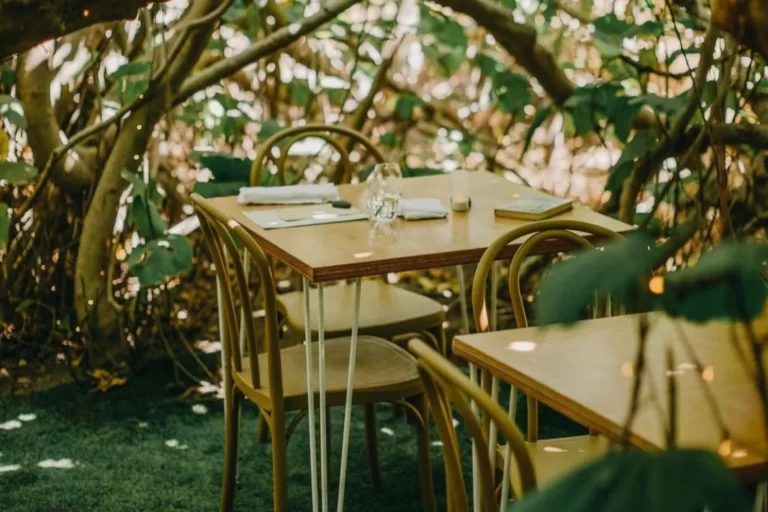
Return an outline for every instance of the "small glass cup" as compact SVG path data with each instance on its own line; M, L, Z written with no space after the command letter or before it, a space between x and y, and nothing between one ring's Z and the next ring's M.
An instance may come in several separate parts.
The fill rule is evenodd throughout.
M375 222L392 222L397 217L400 195L401 197L400 184L402 177L399 165L394 163L381 163L376 165L367 180L366 203L370 219Z

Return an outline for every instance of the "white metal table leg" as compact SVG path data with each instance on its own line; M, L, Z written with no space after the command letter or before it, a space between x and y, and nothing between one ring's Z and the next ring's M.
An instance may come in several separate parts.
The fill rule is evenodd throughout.
M498 271L499 261L494 261L491 267L491 281L489 326L491 331L496 331L498 322L497 300L498 290ZM489 433L489 456L492 468L495 468L497 440L497 428L494 421L491 418ZM499 381L495 376L491 376L491 395L494 402L498 402L499 388Z
M459 264L456 268L460 284L460 303L461 307L464 331L468 334L470 332L469 321L469 316L466 293L467 293L467 288L464 270ZM479 512L480 503L479 500L479 479L477 450L476 443L472 439L472 478L473 500L473 508L474 512ZM477 369L473 363L469 363L470 380L474 383L478 383ZM473 414L478 415L477 404L471 400L471 407Z
M754 512L764 512L768 511L768 482L761 482L757 484L757 486L754 507Z
M352 403L355 374L356 360L356 353L358 338L359 314L361 295L361 279L358 278L355 283L355 299L353 311L353 319L351 335L348 375L346 394L344 424L343 431L340 478L339 485L339 490L337 506L337 512L343 512L346 477L349 437L351 419Z
M219 336L221 345L222 346L221 353L222 382L226 384L228 377L227 373L226 356L224 348L225 344L224 333L224 316L222 304L223 286L217 274L216 282L217 286L217 299L218 321ZM224 406L226 410L227 405L226 401L227 393L224 393Z
M313 357L310 318L310 305L309 280L305 277L303 280L303 310L305 333L306 373L306 377L308 392L308 410L309 432L310 454L311 459L310 464L311 479L312 507L313 512L318 512L318 497L317 470L315 428L314 389L313 382Z
M328 458L327 450L326 407L326 386L325 363L324 311L323 283L318 283L318 348L319 355L318 359L319 379L319 397L320 419L320 446L321 486L322 496L321 500L322 512L328 512L328 470L327 466Z

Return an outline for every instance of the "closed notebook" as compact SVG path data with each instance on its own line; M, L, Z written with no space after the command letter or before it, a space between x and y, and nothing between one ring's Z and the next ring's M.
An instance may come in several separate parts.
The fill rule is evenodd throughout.
M501 206L496 207L494 211L496 216L523 220L542 220L571 210L573 206L572 200L542 195L534 195L536 196L522 197L514 200Z

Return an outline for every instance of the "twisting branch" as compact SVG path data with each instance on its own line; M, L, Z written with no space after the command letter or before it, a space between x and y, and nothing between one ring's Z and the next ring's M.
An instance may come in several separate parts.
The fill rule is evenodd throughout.
M19 219L34 205L50 178L52 170L62 157L80 143L122 119L131 112L143 106L153 99L163 88L158 86L164 79L166 74L176 60L179 53L185 45L189 36L193 30L206 26L222 15L234 0L227 0L210 13L184 24L178 37L177 42L166 59L150 80L145 93L139 95L131 102L120 109L112 116L82 130L70 138L66 144L53 150L42 170L36 187L19 209L15 214L14 218Z
M635 203L636 198L643 184L658 171L665 159L678 144L695 113L701 106L701 94L705 85L707 74L713 63L715 45L719 33L718 29L710 28L701 47L701 57L696 71L691 98L686 108L676 119L665 141L657 146L648 156L638 161L632 173L622 189L619 211L619 217L622 221L632 223L634 217Z
M173 101L175 106L183 102L195 93L219 82L244 67L266 56L282 50L303 36L315 30L337 16L339 14L361 0L332 0L315 15L277 30L240 54L216 63L185 81Z

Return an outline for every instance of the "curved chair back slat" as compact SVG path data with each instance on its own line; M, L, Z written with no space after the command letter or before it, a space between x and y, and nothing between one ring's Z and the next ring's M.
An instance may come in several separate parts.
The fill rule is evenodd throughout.
M443 446L450 512L469 511L464 477L461 468L461 460L450 404L456 407L477 447L479 477L481 490L482 511L489 512L497 510L494 480L494 469L490 463L488 438L471 408L468 399L474 401L482 412L492 419L498 427L498 433L508 442L519 471L520 479L517 491L519 497L536 488L536 478L532 462L521 433L515 425L485 391L473 383L445 358L422 341L415 339L409 342L409 349L417 358L419 370Z
M488 248L483 255L474 274L472 290L472 312L477 332L486 332L489 327L487 319L489 318L486 303L486 282L494 261L506 246L522 237L545 231L561 231L566 230L596 236L602 238L611 239L622 238L618 233L598 225L591 224L586 222L567 219L554 219L529 223L508 232L496 239ZM558 236L548 237L544 236L537 241L547 240ZM524 258L519 262L521 266ZM532 249L531 245L528 250Z
M260 284L265 316L264 347L267 353L268 383L271 398L275 405L282 402L282 373L278 335L277 305L273 274L265 254L250 234L238 223L211 206L208 201L197 194L192 194L191 199L197 212L210 250L213 256L218 279L222 285L222 303L225 331L222 341L226 364L230 364L237 371L242 371L242 360L239 344L239 328L245 329L245 338L248 351L253 357L250 371L254 388L264 387L259 374L258 354L251 302L248 295L248 281L233 236L237 237L243 247L249 254L251 267L256 269ZM237 326L236 295L243 310L244 326ZM229 268L234 267L235 286L230 277Z
M285 165L290 147L300 140L310 137L316 137L324 140L334 147L340 155L343 175L334 180L339 184L351 182L353 165L349 158L348 151L337 139L333 138L330 134L342 135L348 137L351 141L359 143L366 148L378 163L384 162L384 156L368 137L353 129L342 126L319 124L309 124L288 128L280 131L268 138L260 148L254 161L251 170L250 181L251 185L257 185L265 160L270 156L272 148L282 139L290 138L282 150L277 165L279 183L285 186Z
M566 219L554 219L530 223L510 231L500 237L491 244L480 260L473 280L472 301L473 315L478 332L484 332L489 329L488 314L485 297L486 293L486 282L493 263L501 251L509 244L525 236L529 236L520 246L513 256L508 276L509 292L517 328L529 327L520 285L521 269L526 259L536 245L546 241L555 240L565 241L582 248L592 248L593 244L584 235L610 240L624 238L619 234L604 227L584 222ZM526 439L532 442L538 440L538 404L535 399L527 397L527 424Z

